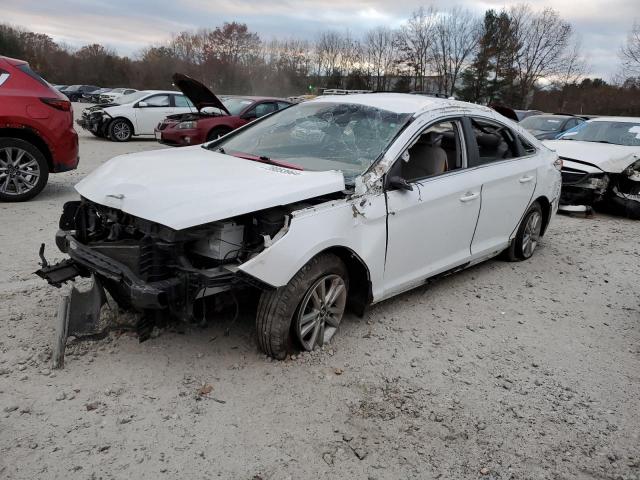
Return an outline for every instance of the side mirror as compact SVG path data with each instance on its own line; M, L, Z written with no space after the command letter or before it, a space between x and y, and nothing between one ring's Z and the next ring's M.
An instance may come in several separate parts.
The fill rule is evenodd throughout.
M257 116L254 111L250 113L246 113L244 114L239 118L241 118L248 121L254 120L258 117Z
M413 187L403 178L399 176L392 176L388 178L387 186L389 187L401 190L408 191L413 191Z
M139 103L138 101L137 107L140 108L148 107L148 103L144 101L140 101Z

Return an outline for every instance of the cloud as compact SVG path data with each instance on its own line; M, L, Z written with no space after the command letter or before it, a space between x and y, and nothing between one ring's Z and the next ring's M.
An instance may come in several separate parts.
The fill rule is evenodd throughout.
M327 29L349 30L354 36L378 25L397 27L416 9L426 3L421 0L407 0L400 2L381 0L185 0L179 2L158 2L154 0L137 0L134 7L131 0L111 0L91 3L81 0L22 0L3 6L2 21L51 35L55 40L64 42L76 47L95 42L114 48L122 54L131 54L145 46L164 42L175 32L200 28L213 28L227 21L238 21L246 23L264 38L289 37L315 38L320 31ZM604 9L602 0L582 0L576 8L576 0L528 0L534 9L552 7L571 23L582 40L583 49L590 62L593 75L609 78L615 74L619 63L617 53L633 23L635 17L639 19L638 0L609 0ZM489 8L500 9L516 4L505 0L459 0L455 6L467 8L479 14ZM429 4L444 9L454 6L449 0L435 0Z

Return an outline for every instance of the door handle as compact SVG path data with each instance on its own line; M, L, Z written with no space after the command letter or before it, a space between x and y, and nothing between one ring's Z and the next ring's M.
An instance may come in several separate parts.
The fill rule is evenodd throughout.
M460 197L460 199L459 200L464 203L471 201L479 197L479 192L471 193L473 192L467 192L464 196Z
M525 176L521 178L520 177L519 182L523 184L528 182L532 181L534 177L532 176Z

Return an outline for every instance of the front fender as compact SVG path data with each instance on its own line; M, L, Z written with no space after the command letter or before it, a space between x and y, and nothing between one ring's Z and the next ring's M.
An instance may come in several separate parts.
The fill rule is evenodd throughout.
M370 273L374 301L382 296L382 283L386 244L386 208L383 193L353 199L335 201L294 212L287 233L281 238L256 256L239 267L241 271L274 287L284 286L310 259L329 248L344 247L358 255L366 265Z

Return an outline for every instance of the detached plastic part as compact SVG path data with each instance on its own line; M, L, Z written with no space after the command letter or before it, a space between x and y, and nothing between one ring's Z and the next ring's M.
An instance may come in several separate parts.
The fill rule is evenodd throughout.
M92 287L87 291L81 292L74 287L71 288L70 292L62 297L58 310L55 337L53 347L52 368L59 369L64 368L64 356L68 336L80 337L97 335L105 331L105 325L100 325L100 314L102 307L106 301L106 296L103 288L98 279L92 276Z

